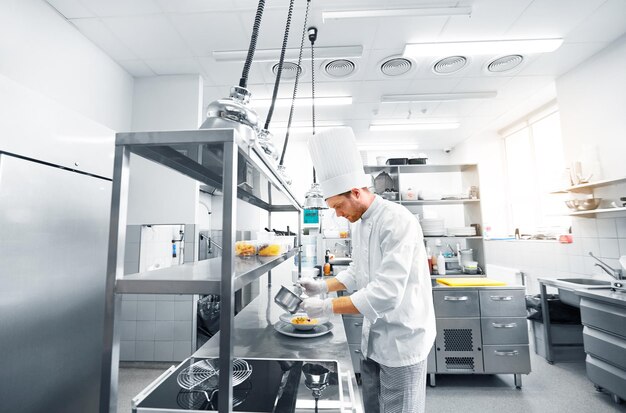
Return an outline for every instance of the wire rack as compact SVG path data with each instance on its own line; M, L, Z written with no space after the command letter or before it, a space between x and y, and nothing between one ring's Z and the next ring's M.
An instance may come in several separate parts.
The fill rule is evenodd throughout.
M177 380L179 386L186 390L213 390L218 387L219 377L219 368L217 367L218 359L206 359L194 363L179 373ZM237 386L249 378L252 373L252 368L247 361L240 359L233 359L233 386Z

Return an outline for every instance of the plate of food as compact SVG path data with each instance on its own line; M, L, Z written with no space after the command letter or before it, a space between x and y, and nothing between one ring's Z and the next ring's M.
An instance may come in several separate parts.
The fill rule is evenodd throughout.
M284 313L280 315L279 319L283 322L287 324L291 324L296 330L305 331L311 330L320 325L327 323L330 320L326 317L311 318L305 313L300 313L292 314L288 313Z
M333 329L334 325L330 322L322 324L316 324L312 329L308 330L301 330L297 329L292 323L288 323L281 321L277 321L274 325L274 329L278 332L284 335L297 338L309 338L318 337L324 335L328 333Z

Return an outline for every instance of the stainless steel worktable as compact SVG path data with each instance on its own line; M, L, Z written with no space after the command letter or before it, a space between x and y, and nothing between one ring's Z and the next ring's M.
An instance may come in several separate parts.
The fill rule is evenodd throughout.
M283 264L272 270L272 285L268 287L267 276L261 277L261 284L260 295L244 308L234 319L233 340L235 357L317 360L336 360L342 373L347 372L353 392L347 386L343 386L344 399L352 402L352 411L362 413L363 409L362 401L357 385L354 373L349 349L341 315L333 315L330 319L334 327L331 333L315 338L294 338L283 335L274 330L274 325L284 311L273 302L273 298L282 284L289 287L292 283L291 278L291 266ZM193 357L216 357L219 353L219 332L195 353Z

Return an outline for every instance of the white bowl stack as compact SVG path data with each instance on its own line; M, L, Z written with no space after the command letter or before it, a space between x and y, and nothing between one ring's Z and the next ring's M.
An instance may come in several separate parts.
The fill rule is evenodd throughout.
M440 218L425 218L421 220L421 225L424 236L444 236L446 232L444 223L444 219Z

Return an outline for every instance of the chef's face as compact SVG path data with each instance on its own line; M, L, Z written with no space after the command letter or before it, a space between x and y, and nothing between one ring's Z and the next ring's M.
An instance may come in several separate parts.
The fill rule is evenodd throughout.
M329 207L335 210L337 216L344 217L353 223L359 220L367 208L363 203L361 190L357 188L353 188L350 192L333 196L326 200Z

